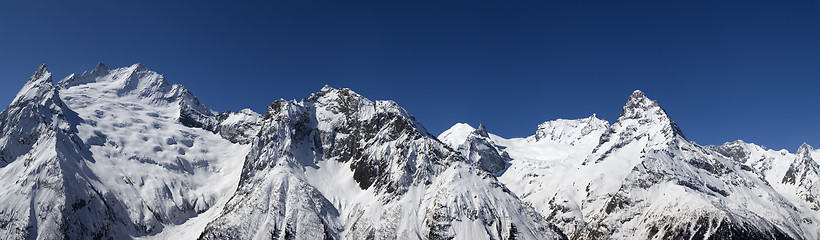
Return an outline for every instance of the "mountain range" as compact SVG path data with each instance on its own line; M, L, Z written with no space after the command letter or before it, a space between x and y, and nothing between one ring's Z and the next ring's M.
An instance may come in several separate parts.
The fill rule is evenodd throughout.
M540 124L532 137L505 139L489 132L486 127L459 123L436 137L408 112L393 101L373 101L348 89L327 86L301 100L276 100L262 114L249 110L215 112L183 86L168 83L164 76L140 64L111 69L100 63L92 70L54 82L45 65L39 67L0 116L0 237L4 239L820 239L820 152L804 143L796 153L772 150L739 140L718 146L702 146L688 140L663 107L637 90L629 96L620 117L612 124L593 115L583 119L557 119Z

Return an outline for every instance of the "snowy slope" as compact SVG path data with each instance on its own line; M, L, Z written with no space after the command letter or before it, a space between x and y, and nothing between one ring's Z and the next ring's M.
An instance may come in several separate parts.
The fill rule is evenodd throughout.
M87 143L95 161L89 165L105 184L104 188L119 198L128 213L128 217L138 230L132 235L152 234L159 232L167 225L178 225L216 205L232 191L238 183L239 166L249 148L238 144L233 144L208 130L193 127L208 128L215 123L213 112L203 105L182 86L168 84L161 75L140 64L112 70L100 64L92 72L68 77L59 83L64 101L85 120L77 126L79 136Z
M260 138L255 141L245 164L239 189L220 217L206 228L204 239L259 239L278 238L313 239L320 238L343 239L434 239L447 238L468 239L550 239L563 237L550 224L514 196L489 173L471 165L432 136L406 111L391 101L371 101L350 90L327 87L301 102L279 100L270 106L263 121Z

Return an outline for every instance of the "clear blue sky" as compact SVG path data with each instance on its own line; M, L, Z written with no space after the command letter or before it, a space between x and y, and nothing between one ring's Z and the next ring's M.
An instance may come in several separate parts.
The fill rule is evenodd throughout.
M206 104L217 111L250 108L261 113L274 99L302 99L326 84L336 87L348 87L369 98L394 100L417 117L435 135L457 122L485 123L490 131L505 137L530 136L540 122L557 118L583 118L595 113L613 123L631 91L639 89L662 104L690 140L703 144L716 144L741 139L777 149L784 148L794 151L803 141L820 148L820 1L645 1L579 1L526 3L519 1L328 1L254 2L226 1L203 2L150 1L3 1L0 6L0 103L7 104L40 63L46 63L57 78L92 69L99 60L114 68L140 62L165 75L170 82L186 85Z

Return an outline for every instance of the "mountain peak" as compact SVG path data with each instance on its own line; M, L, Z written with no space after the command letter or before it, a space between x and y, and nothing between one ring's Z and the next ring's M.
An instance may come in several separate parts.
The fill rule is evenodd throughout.
M635 90L630 96L627 102L624 106L622 111L621 118L625 118L629 119L634 118L641 118L647 115L645 114L654 112L666 115L665 111L659 108L658 102L647 98L643 92L639 90Z
M98 63L95 68L90 72L93 73L105 73L109 71L111 69L107 67L107 66L102 63L104 62L98 62Z
M789 168L781 180L782 183L802 185L806 184L808 174L815 175L814 179L820 170L820 165L812 159L811 152L815 150L811 146L804 142L796 152L794 160L789 167ZM810 198L805 199L814 199L815 196L809 192L805 192L802 194L808 194ZM801 186L801 188L813 188L809 186Z
M472 133L474 133L480 136L487 137L489 137L488 133L485 126L484 127L483 123L480 123L478 128Z
M46 65L43 62L38 68L35 72L29 79L27 82L40 82L46 80L51 80L51 74L47 69Z
M639 90L635 90L630 96L627 102L624 106L621 114L618 120L620 122L630 119L634 119L639 120L640 125L645 125L648 123L657 123L667 125L670 129L672 135L678 135L685 138L681 130L669 116L665 110L659 105L658 101L647 98L643 92ZM668 127L664 127L665 130Z
M323 92L337 90L331 86L327 84L323 86L320 91Z
M147 66L142 63L136 63L131 66L132 67L136 70L148 70Z
M796 153L798 155L807 155L811 152L815 150L815 149L805 142L798 148L798 149Z
M632 94L631 93L631 97L635 97L637 98L644 97L644 92L643 92L640 90L634 90Z
M681 130L671 119L663 108L660 107L657 101L647 98L642 91L636 90L630 96L627 102L623 107L622 113L618 119L601 137L598 145L593 152L588 161L595 159L595 163L601 162L613 152L620 149L632 142L640 142L641 138L645 149L669 146L674 142L678 141L678 136L682 141L687 141Z
M362 100L371 101L348 88L336 88L326 85L317 92L310 95L309 100L316 102L339 101L340 98L347 99L357 99Z
M18 93L12 101L12 106L16 103L26 101L40 97L46 96L46 94L52 91L54 87L52 80L52 75L46 68L45 64L41 64L36 71L26 82L23 87Z

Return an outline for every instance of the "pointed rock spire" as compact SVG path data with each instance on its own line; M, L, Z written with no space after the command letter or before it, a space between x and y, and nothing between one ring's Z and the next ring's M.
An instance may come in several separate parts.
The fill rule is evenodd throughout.
M661 108L657 101L647 98L643 92L639 90L635 90L630 96L627 102L624 106L618 121L619 122L629 119L635 119L639 120L640 125L645 125L653 123L667 125L662 128L669 137L676 136L685 137L679 127L671 119L663 108Z
M489 137L488 133L485 126L484 127L483 123L480 123L478 128L472 133L474 133L480 136L485 137Z
M635 119L645 117L647 116L647 113L651 113L655 112L661 114L666 115L662 109L655 109L659 107L658 102L648 99L643 92L639 90L635 90L630 96L627 102L624 106L620 118L629 119Z
M45 64L41 64L36 71L29 79L27 82L41 82L46 80L51 81L51 75L50 71L49 73Z
M33 75L29 78L13 100L12 105L23 102L40 97L44 97L54 90L54 86L52 82L52 75L46 68L45 64L41 64Z
M798 149L796 153L798 155L802 155L809 154L810 152L815 150L814 148L805 142L798 148Z
M111 70L110 69L110 68L103 64L103 62L98 62L98 63L95 68L90 72L93 73L97 73L95 74L102 73L106 73Z
M630 96L623 108L621 115L617 121L601 136L598 146L593 150L593 154L589 156L585 164L594 160L595 163L601 162L612 153L633 142L642 139L644 145L642 151L652 148L663 148L681 140L687 141L681 130L667 114L665 110L659 106L658 102L647 98L643 92L639 90L635 90Z
M815 150L811 146L804 142L799 148L796 153L794 162L790 166L783 178L781 183L794 184L799 183L803 179L805 179L807 174L818 174L818 171L820 171L820 166L811 158L811 152Z

